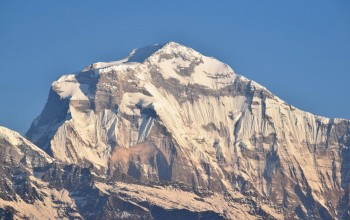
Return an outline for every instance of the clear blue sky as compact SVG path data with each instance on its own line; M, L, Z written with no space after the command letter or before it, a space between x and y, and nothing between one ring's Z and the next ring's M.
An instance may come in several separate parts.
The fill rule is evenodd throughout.
M170 41L176 41L192 48L206 55L213 56L227 63L238 73L258 82L289 103L301 109L323 116L350 118L350 0L323 0L265 1L102 1L71 0L59 1L18 1L2 0L0 4L0 64L1 68L0 89L0 124L23 133L29 128L31 122L41 111L45 104L52 81L63 74L77 71L94 62L116 60L128 54L131 49L148 45Z

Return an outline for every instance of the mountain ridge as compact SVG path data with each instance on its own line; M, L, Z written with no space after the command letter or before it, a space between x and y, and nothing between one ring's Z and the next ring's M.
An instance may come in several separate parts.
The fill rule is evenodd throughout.
M178 47L180 47L188 49L193 50L193 49L183 45L174 41L167 41L169 42L154 44L149 46L138 48L133 49L129 54L129 55L121 59L116 61L102 62L96 62L92 64L87 67L83 68L80 72L84 72L87 71L95 69L102 69L108 67L115 66L132 62L142 63L159 51L164 47L168 45L175 45ZM293 105L278 97L280 96L276 95L275 96L279 99L286 103L285 104L289 105L293 108L312 114L319 117L327 118L337 120L350 120L345 118L339 117L329 117L325 115L321 115L315 114L310 111L303 110L302 108ZM254 80L249 79L242 75L240 75L236 73L232 70L232 72L236 74L237 76L242 78L245 80L250 81L255 85L262 88L268 92L272 94L274 94L268 89L264 86ZM145 56L141 56L141 60L132 58L134 52L139 50L144 51L142 50L146 49ZM99 64L104 64L108 66L101 65ZM74 74L78 74L79 72L74 73ZM214 58L215 60L214 56L209 58ZM131 58L132 61L128 60ZM194 51L198 53L200 52ZM143 52L140 53L143 54Z
M350 156L350 120L332 119L305 112L288 104L257 83L237 74L226 64L174 42L132 51L130 55L119 61L93 63L79 73L66 75L53 82L47 102L41 114L35 119L25 136L50 155L63 167L68 164L89 170L88 181L77 184L97 188L99 193L119 203L108 203L108 207L120 211L112 211L121 218L121 213L135 214L132 218L136 219L146 212L150 219L157 218L152 206L157 206L165 216L189 214L201 219L202 211L211 211L202 215L228 219L236 218L243 215L247 218L298 219L319 218L324 219L347 218L349 209L348 191L350 167L346 164ZM107 212L85 214L84 210L92 206L77 203L76 208L84 218L106 216ZM70 189L69 194L82 194L84 190L67 184L62 186ZM131 200L133 205L129 210L119 210L121 204L130 204ZM174 196L173 188L184 197L188 196L189 200ZM221 205L212 210L213 201L220 201ZM140 189L144 194L138 197L135 192ZM45 180L55 182L55 176ZM161 197L167 204L159 202ZM168 191L167 197L160 196ZM188 204L184 207L174 204ZM91 198L96 199L95 193Z

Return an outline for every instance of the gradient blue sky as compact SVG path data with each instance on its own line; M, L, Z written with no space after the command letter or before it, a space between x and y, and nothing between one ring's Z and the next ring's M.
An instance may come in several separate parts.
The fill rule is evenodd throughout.
M99 1L7 1L0 1L0 64L1 68L0 89L0 124L23 133L29 128L31 122L41 111L45 104L52 81L63 74L77 71L94 62L116 60L128 54L133 48L171 41L176 41L192 48L206 55L213 56L227 63L238 73L258 82L289 103L301 109L323 116L350 118L350 0L266 1Z

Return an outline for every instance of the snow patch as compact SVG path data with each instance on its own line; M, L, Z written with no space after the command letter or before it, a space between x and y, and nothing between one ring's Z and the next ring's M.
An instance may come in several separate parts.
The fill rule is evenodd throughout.
M89 86L85 84L81 84L77 81L76 76L77 75L71 74L69 75L65 75L59 78L57 81L53 82L52 86L53 90L57 92L60 96L62 98L68 98L71 100L89 100L87 96L85 94L89 93L88 92Z

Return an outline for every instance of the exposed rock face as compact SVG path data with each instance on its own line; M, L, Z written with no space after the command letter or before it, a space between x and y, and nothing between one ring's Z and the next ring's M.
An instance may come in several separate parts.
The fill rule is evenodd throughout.
M134 181L126 176L123 178L124 182L102 177L91 172L91 168L85 168L74 165L69 165L55 160L15 132L14 132L0 126L0 145L1 159L0 174L0 219L131 219L221 219L243 217L247 219L256 219L257 216L270 217L271 215L259 208L254 200L247 199L239 193L229 194L213 193L204 197L189 191L183 191L179 187L162 185L150 186L128 183Z
M349 197L350 121L341 119L331 119L304 112L289 105L258 84L234 73L230 67L213 58L204 56L189 48L170 41L166 44L135 50L123 60L109 63L96 63L76 74L63 76L52 84L48 101L42 113L33 123L26 136L30 140L62 163L75 165L87 168L102 178L111 181L106 185L100 184L96 186L107 195L119 195L108 200L108 207L124 207L127 211L134 203L125 206L125 201L137 201L138 213L147 212L150 218L156 217L151 207L144 205L142 201L152 201L150 190L157 191L153 187L159 185L165 190L175 186L185 193L198 196L202 204L211 204L206 199L213 195L224 199L224 209L200 209L213 212L192 215L232 219L239 213L247 218L257 217L315 219L349 218ZM145 197L129 200L135 187L143 187ZM194 212L199 204L191 203L187 207L176 208ZM249 210L240 205L239 211L229 206L231 202L237 204L249 204ZM90 214L100 218L107 218L107 212ZM124 182L134 183L133 188L121 187ZM176 201L170 192L164 200ZM171 206L159 213L167 213L176 206ZM234 199L241 196L246 200L238 202ZM160 203L155 199L154 204Z
M55 162L52 158L17 133L0 126L0 149L1 155L0 160L1 164L0 171L0 213L1 219L23 219L27 218L32 219L40 219L72 217L81 217L77 212L77 208L69 196L68 191L64 189L54 189L50 188L49 184L41 181L39 177L43 174L39 168L45 168L50 166Z

